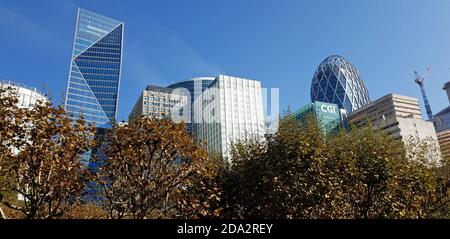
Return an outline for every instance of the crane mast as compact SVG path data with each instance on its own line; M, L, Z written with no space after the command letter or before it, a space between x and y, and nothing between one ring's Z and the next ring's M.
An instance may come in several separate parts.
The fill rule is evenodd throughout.
M423 76L419 75L420 74L416 71L414 71L415 78L416 76L415 82L419 85L423 99L425 106L426 112L429 120L433 119L433 116L430 104L427 97L424 84L425 79L428 74L430 70L430 67L428 67L427 66L426 71Z

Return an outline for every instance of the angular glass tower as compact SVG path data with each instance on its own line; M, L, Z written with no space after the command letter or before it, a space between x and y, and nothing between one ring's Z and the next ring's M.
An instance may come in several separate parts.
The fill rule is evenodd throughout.
M123 43L123 37L124 23L98 14L90 11L79 8L77 18L68 84L65 102L65 108L74 120L82 114L87 122L92 123L101 128L110 128L116 117L121 70Z
M328 57L320 64L315 73L312 81L311 90L311 101L313 102L318 101L337 104L339 108L344 109L349 113L361 107L370 103L369 93L365 86L364 82L357 69L347 60L340 56L334 55Z

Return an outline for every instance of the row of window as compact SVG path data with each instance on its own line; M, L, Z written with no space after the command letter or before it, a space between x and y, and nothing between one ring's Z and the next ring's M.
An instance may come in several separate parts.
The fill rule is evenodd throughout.
M97 75L97 74L102 75L118 75L120 74L120 70L118 69L110 69L94 68L90 68L78 67L82 74L84 75L88 74ZM75 70L77 69L72 69Z
M180 100L176 100L164 98L152 97L144 97L144 101L149 101L147 100L159 102L176 103L180 103L181 102Z
M104 53L116 54L120 54L121 53L121 49L119 48L101 47L97 42L96 44L90 47L86 52ZM104 45L106 44L101 44Z
M75 97L73 97L75 95L71 95L72 97L69 97L67 100L67 104L78 106L84 108L100 108L99 104L97 102L93 103L85 101L83 98ZM114 111L115 109L115 105L113 105L104 104L103 103L102 108L109 110L107 111Z
M78 67L89 68L95 68L112 69L120 69L120 63L111 63L105 62L87 61L76 61L76 63Z
M118 84L119 78L119 76L117 75L95 75L95 79L91 77L90 80L91 84L93 81L97 82L114 83ZM84 79L84 76L82 75L77 71L72 71L71 73L72 77L70 78L75 78Z
M111 88L117 89L118 86L118 82L112 81L98 81L96 78L95 80L89 79L89 86ZM80 78L72 76L71 78L71 82L76 84L83 85L83 86L86 85L86 81L82 78ZM87 88L86 89L87 91Z
M104 95L99 95L96 99L91 92L88 92L76 89L69 87L69 94L68 99L73 99L84 102L89 103L93 105L98 105L98 104L107 106L108 105L116 105L116 97L100 98Z
M99 94L102 95L104 94L106 96L112 94L117 94L118 88L116 87L109 87L99 86L94 83L95 84L89 84L89 86L80 80L75 78L71 80L70 86L71 88L80 90L88 92L94 92L94 94L99 95Z
M173 108L178 105L176 104L168 104L164 103L150 102L144 102L144 105L149 106L161 106L167 108Z
M76 58L78 60L96 61L109 62L119 62L120 64L120 57L95 57L89 56L91 57L81 55Z
M143 109L147 112L164 112L169 113L173 110L170 109L164 108L145 108Z
M120 59L121 54L119 53L106 53L98 52L91 50L91 48L81 54L80 56L86 57L101 58L116 58Z
M80 28L84 26L84 27L91 26L107 31L117 26L120 22L119 22L115 20L104 17L97 14L94 15L94 14L86 12L80 12L80 15L78 20L78 24Z

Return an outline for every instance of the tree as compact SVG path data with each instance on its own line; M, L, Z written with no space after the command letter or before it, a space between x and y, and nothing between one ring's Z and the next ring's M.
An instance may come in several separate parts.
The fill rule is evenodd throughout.
M398 166L406 163L404 149L400 140L395 140L382 132L373 130L370 124L361 128L352 128L349 133L341 132L337 135L329 137L328 142L329 147L328 156L330 159L328 168L338 181L339 185L336 192L332 195L333 200L341 200L346 203L341 205L339 214L347 218L377 218L388 217L387 211L394 209L388 207L393 205L388 200L392 195L389 193L392 186L395 186L393 179L397 178L397 172L394 166ZM339 195L339 197L334 197L334 195Z
M63 216L64 219L107 219L108 215L106 211L101 207L97 205L89 203L83 203L77 202L72 205L68 208L66 213Z
M191 175L183 184L176 188L167 202L164 217L169 218L193 219L208 218L219 218L222 214L222 207L220 203L221 200L222 190L220 186L220 174L222 173L226 163L222 158L215 155L210 155L208 160L205 164L203 172L194 171Z
M330 184L322 167L326 160L326 145L321 131L312 119L307 120L308 123L301 124L291 117L285 117L280 120L279 129L274 135L266 135L265 140L251 140L236 142L232 151L230 171L223 181L225 212L233 217L248 218L315 218L320 217L322 205L330 192Z
M215 170L211 168L211 162L205 150L195 144L193 138L187 134L184 124L176 124L167 119L155 119L143 118L128 125L115 128L106 151L107 159L105 164L100 167L100 183L102 187L110 218L156 218L179 217L186 215L193 215L193 211L189 213L184 210L198 210L208 206L199 201L190 206L182 206L179 204L189 201L181 198L186 193L193 193L189 189L199 183L198 179L205 177L210 178L214 176ZM183 208L182 212L176 209ZM214 194L209 196L215 198ZM173 203L178 204L176 208Z
M233 147L230 167L221 181L224 216L234 218L353 218L357 219L392 218L420 218L443 217L448 214L450 201L449 196L450 177L448 163L436 164L429 160L430 144L422 141L404 144L401 140L394 139L383 132L372 129L370 124L360 128L352 127L349 132L342 130L335 134L323 135L316 122L310 118L300 123L288 116L280 119L280 127L275 134L266 136L264 140L247 140L236 142Z
M76 199L84 189L85 185L84 180L87 175L80 162L83 153L93 145L92 139L95 129L89 125L81 118L74 122L67 116L62 106L55 107L49 102L39 102L31 109L22 109L17 107L17 99L13 91L1 91L0 96L0 136L1 140L0 147L0 202L8 208L22 212L26 218L53 218L62 216L69 202ZM23 200L16 201L4 195L10 194L22 196Z

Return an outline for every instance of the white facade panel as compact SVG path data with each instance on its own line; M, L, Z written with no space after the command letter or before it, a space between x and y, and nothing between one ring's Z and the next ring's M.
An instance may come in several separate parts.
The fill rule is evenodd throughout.
M230 149L232 143L240 139L263 136L265 132L262 94L261 85L259 81L252 80L236 77L221 75L220 74L210 86L194 104L194 109L198 115L202 115L202 121L194 131L198 140L206 144L207 151L217 153L225 158L229 157Z

